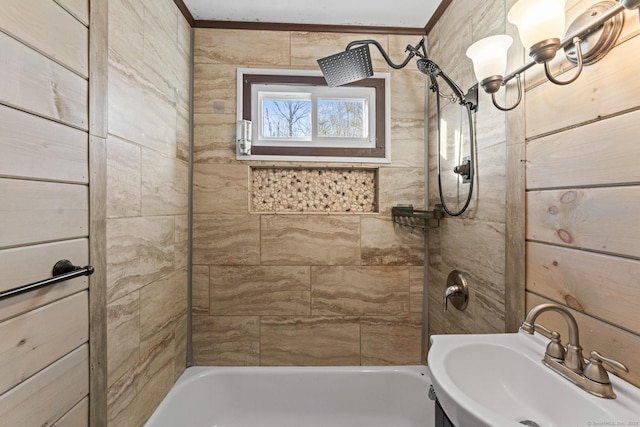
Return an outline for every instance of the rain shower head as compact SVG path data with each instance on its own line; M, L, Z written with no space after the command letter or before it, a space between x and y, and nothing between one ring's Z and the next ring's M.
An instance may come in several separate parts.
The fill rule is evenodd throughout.
M373 70L368 43L364 45L354 48L323 58L317 60L328 86L333 87L342 85L367 78L373 76Z
M422 58L426 58L426 52L424 46L424 38L415 47L408 45L406 51L409 51L407 58L400 64L393 63L381 45L375 40L370 39L354 41L348 44L345 51L323 58L317 60L318 63L328 85L333 87L349 83L367 78L373 76L373 69L369 47L370 44L375 45L384 58L388 65L395 69L399 69L404 68L412 57L417 55Z

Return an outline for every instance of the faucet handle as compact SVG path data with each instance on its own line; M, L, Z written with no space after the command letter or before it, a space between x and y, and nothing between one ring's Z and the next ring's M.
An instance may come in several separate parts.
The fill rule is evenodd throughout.
M549 356L555 359L563 361L565 359L566 353L565 349L561 342L559 333L555 331L551 331L551 340L547 346L545 353Z
M540 324L535 323L533 326L535 332L537 332L551 340L547 346L545 353L549 356L553 358L561 361L565 359L566 352L564 347L561 342L560 335L557 331L552 331Z
M536 323L532 324L525 321L523 321L520 327L520 330L529 334L532 335L536 332L551 340L553 331L540 324Z
M536 323L533 326L534 331L539 333L549 339L552 339L552 335L555 333L559 335L557 332L553 331L540 324Z
M628 373L629 371L626 365L616 360L604 357L596 351L591 351L589 361L583 372L584 377L588 378L588 379L599 383L606 384L610 383L609 377L607 371L603 365L603 361L607 365L615 370L622 371Z

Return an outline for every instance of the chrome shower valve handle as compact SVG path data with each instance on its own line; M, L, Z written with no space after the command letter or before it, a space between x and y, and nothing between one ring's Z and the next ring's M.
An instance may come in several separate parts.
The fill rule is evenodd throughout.
M466 280L460 271L454 269L449 275L447 279L447 286L444 297L444 311L448 311L448 304L450 299L452 304L457 309L461 311L465 310L468 304L469 296L468 286Z

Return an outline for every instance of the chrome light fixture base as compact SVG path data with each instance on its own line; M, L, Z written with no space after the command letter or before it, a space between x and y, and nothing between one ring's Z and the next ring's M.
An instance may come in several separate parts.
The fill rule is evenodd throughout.
M627 10L628 9L636 9L640 7L640 0L622 0L621 2Z
M486 93L491 94L497 93L502 85L503 81L503 76L499 75L494 75L486 78L481 81L480 85Z
M550 61L554 58L561 45L560 39L556 38L550 38L537 43L530 47L529 52L530 57L537 63L540 64Z
M581 46L584 65L590 65L600 60L613 48L621 33L624 22L624 14L620 13L611 18L587 34L582 37ZM616 5L616 1L607 0L598 3L592 6L574 20L567 30L567 34L571 34L581 28L587 25L612 7ZM576 47L572 44L565 46L564 50L567 60L574 64L578 64L578 53Z

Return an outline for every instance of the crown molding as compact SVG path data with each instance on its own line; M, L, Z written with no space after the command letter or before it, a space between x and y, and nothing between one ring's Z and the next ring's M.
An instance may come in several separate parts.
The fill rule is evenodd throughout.
M183 0L174 0L174 2L184 17L191 27L194 27L195 20L193 16L186 5L185 4Z
M369 34L412 35L428 35L453 0L442 0L431 18L424 28L389 27L375 26L335 25L307 24L281 23L255 22L229 21L205 20L195 20L193 16L185 4L183 0L174 0L174 2L184 17L192 28L242 29L247 30L282 31L320 32L343 33Z
M412 28L372 26L338 25L306 24L284 23L254 22L224 21L195 20L193 27L199 28L236 29L251 30L274 31L326 32L337 33L377 34L411 35L425 35L425 28Z
M425 25L424 30L424 34L429 35L430 32L442 16L448 7L452 2L452 0L442 0L427 24Z

